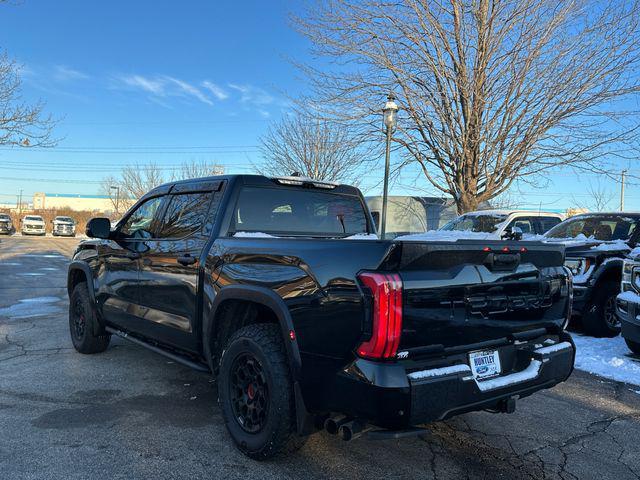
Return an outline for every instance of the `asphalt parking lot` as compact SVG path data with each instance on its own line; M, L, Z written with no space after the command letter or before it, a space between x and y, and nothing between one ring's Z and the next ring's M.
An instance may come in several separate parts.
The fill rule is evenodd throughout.
M514 414L471 413L431 427L425 437L393 441L358 440L346 443L324 433L313 436L302 450L287 458L267 463L252 462L235 450L225 429L216 402L216 385L208 375L195 372L118 338L104 354L84 356L74 351L69 340L67 319L66 266L78 239L13 237L0 239L0 479L60 479L141 478L158 479L237 478L375 478L478 479L483 478L640 479L640 395L631 386L576 371L567 383L520 401Z

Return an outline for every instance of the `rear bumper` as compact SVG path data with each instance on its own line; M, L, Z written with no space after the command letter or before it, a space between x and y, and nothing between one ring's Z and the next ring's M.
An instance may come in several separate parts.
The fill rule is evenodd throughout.
M640 304L634 302L617 300L617 314L621 324L621 333L624 338L640 344Z
M500 404L511 397L525 397L539 390L549 388L567 379L573 370L575 347L569 335L563 332L556 344L543 346L536 342L499 349L502 363L515 366L501 376L486 380L476 381L471 374L470 367L465 363L407 371L404 366L396 364L381 364L361 359L357 360L341 374L341 395L344 400L344 408L334 410L385 428L403 428L445 419L465 412L488 409L498 409Z

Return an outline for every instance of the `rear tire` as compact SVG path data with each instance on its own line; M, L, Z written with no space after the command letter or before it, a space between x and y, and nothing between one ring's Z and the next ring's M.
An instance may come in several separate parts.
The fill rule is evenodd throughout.
M219 402L226 426L238 449L246 455L255 460L266 460L286 453L290 453L302 447L307 438L297 436L293 384L286 354L279 327L273 324L255 324L241 328L232 335L228 342L220 361L218 380Z
M106 350L110 342L111 335L107 333L97 335L93 332L100 332L101 328L98 322L89 294L87 285L84 281L76 285L70 297L69 312L69 323L71 339L74 347L79 353L88 354L100 353Z
M608 281L594 286L595 293L582 318L582 325L586 334L596 337L616 337L620 332L621 328L616 312L616 297L620 291L620 287L619 282L611 281Z
M630 340L625 338L625 341L628 347L631 351L632 352L637 355L640 355L640 343Z

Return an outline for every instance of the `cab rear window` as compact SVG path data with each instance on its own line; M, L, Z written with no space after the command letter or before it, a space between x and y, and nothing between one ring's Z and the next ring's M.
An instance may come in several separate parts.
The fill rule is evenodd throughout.
M368 232L367 218L363 204L357 196L304 189L257 187L246 187L241 190L234 214L232 232L259 232L277 235L321 236L338 237Z

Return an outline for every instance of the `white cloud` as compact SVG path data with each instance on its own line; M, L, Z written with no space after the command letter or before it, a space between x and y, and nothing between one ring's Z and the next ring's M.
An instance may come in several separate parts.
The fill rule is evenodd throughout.
M179 87L185 94L190 95L194 97L204 103L209 105L213 105L213 102L200 90L196 87L182 80L178 79L168 76L165 77L165 78Z
M207 80L204 80L201 85L206 89L212 93L218 100L224 100L229 98L229 94L219 86Z
M207 105L213 105L213 101L200 89L194 85L184 80L174 77L166 75L149 77L141 75L136 74L120 76L117 79L126 86L134 89L141 90L155 97L192 97Z
M75 69L62 65L56 65L54 69L53 76L54 79L62 82L66 81L83 80L88 79L89 75Z
M235 84L231 83L227 86L241 93L241 102L258 106L262 106L272 104L276 99L262 88L246 84Z
M165 87L163 82L161 81L150 79L140 75L132 75L130 76L124 76L120 77L120 80L127 85L132 87L141 89L149 93L160 96L165 96Z

